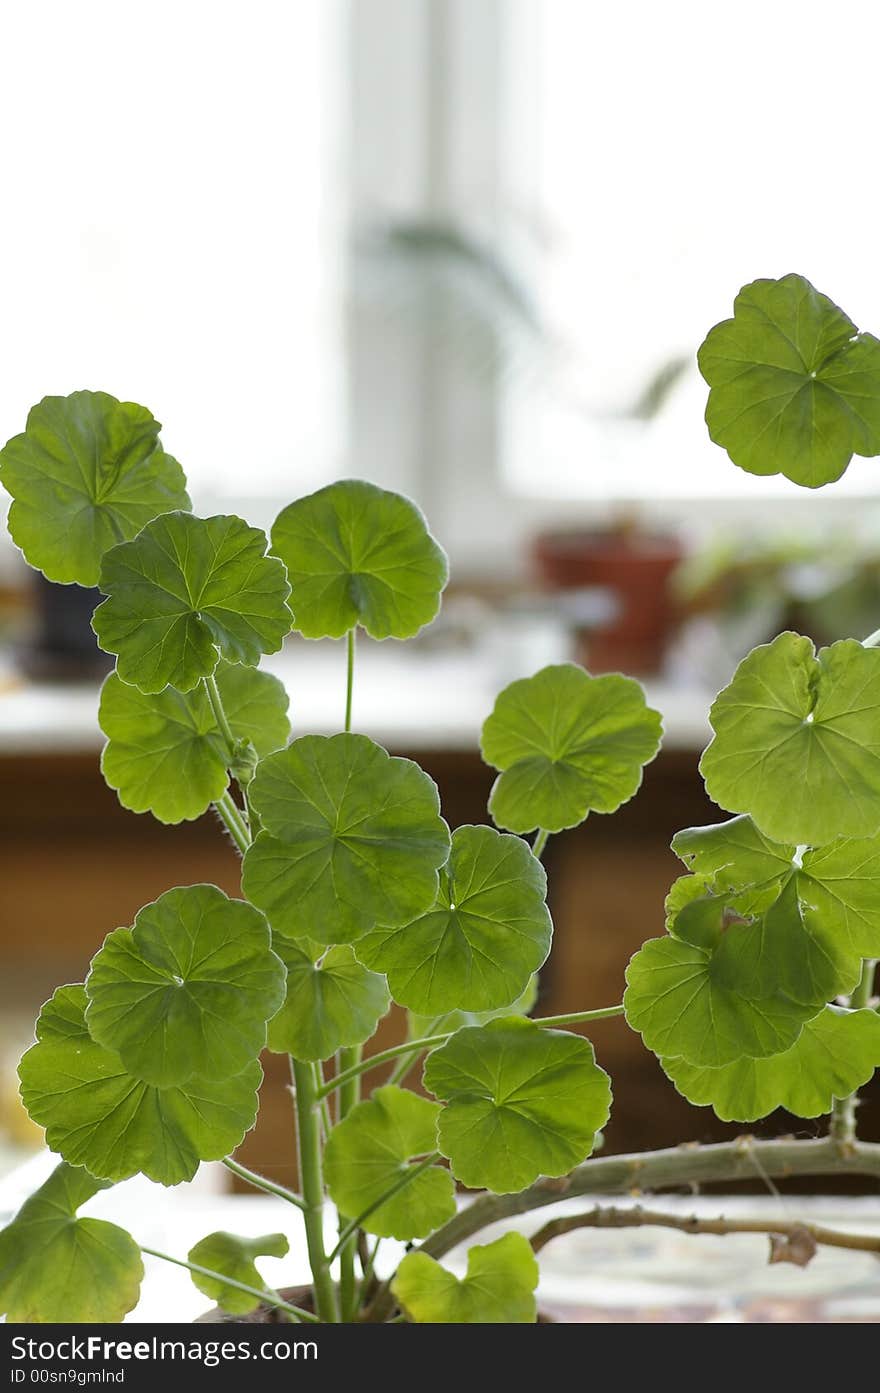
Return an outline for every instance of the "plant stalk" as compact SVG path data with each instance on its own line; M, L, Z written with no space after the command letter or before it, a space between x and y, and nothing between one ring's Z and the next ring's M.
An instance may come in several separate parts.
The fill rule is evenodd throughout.
M139 1244L142 1253L187 1269L191 1272L207 1277L257 1298L262 1303L281 1310L290 1315L297 1321L308 1323L316 1323L318 1318L313 1314L285 1301L275 1292L250 1286L231 1277L208 1268Z
M405 1042L364 1058L327 1081L318 1091L319 1099L329 1095L349 1080L385 1063L394 1061L403 1055L420 1052L438 1047L447 1042L455 1032L448 1032ZM533 1023L540 1028L552 1028L572 1024L584 1023L619 1016L625 1011L622 1005L546 1017L533 1018Z
M352 726L352 707L356 638L356 625L347 632L347 672L345 718L344 731L350 733Z
M483 1195L451 1219L422 1244L422 1250L437 1258L489 1224L580 1195L629 1194L754 1178L757 1169L774 1178L844 1174L870 1175L880 1179L880 1145L856 1142L850 1148L842 1147L833 1139L804 1140L788 1139L763 1141L746 1135L729 1142L705 1145L691 1143L659 1151L590 1158L561 1180L543 1179L516 1195Z
M320 1118L324 1144L328 1140L333 1127L333 1120L329 1103L327 1098L321 1095L320 1091L324 1083L323 1063L315 1062L314 1067L316 1095L320 1110Z
M332 1262L338 1253L340 1265L339 1295L342 1321L353 1319L357 1295L355 1268L357 1233L357 1224L351 1225L347 1217L341 1213L338 1217L339 1241L328 1261ZM355 1071L362 1060L362 1048L358 1046L340 1048L337 1057L337 1076L347 1072L348 1076L338 1085L337 1104L337 1119L342 1121L360 1101L360 1075ZM346 638L347 668L344 730L346 734L351 732L356 642L356 624L348 632Z
M324 1246L323 1226L324 1216L324 1193L319 1112L317 1104L314 1070L312 1064L291 1059L291 1063L297 1124L297 1135L300 1181L304 1203L304 1218L309 1260L312 1273L315 1307L319 1320L325 1323L335 1323L339 1320L336 1291L329 1269Z
M327 1259L332 1262L344 1249L349 1240L355 1237L359 1228L367 1218L407 1186L421 1173L438 1162L439 1152L433 1152L415 1165L410 1165L391 1187L369 1205L354 1219L349 1221L342 1227L343 1222L340 1218L341 1231L338 1243Z
M856 1141L843 1147L832 1138L813 1140L788 1139L761 1141L747 1135L730 1142L707 1145L692 1143L652 1152L590 1158L564 1178L540 1180L520 1193L503 1195L484 1194L453 1217L423 1243L419 1249L437 1260L487 1226L578 1196L627 1195L754 1178L756 1171L775 1178L847 1174L869 1176L880 1180L880 1145ZM386 1321L395 1310L389 1282L384 1282L363 1318L370 1321Z
M532 848L533 855L537 858L540 859L548 841L550 833L545 829L539 828L536 833Z
M848 1146L855 1141L857 1133L857 1120L856 1116L859 1103L857 1091L842 1099L835 1099L832 1108L829 1130L829 1135L841 1145ZM866 958L862 964L862 971L858 982L849 1000L849 1004L852 1009L859 1009L868 1006L872 996L875 967L875 961Z
M400 1059L395 1067L389 1074L386 1080L386 1084L402 1086L412 1069L416 1067L419 1061L419 1055L411 1056L405 1056ZM451 1013L446 1011L430 1020L427 1029L428 1037L434 1036Z
M377 1237L369 1251L362 1251L361 1257L362 1275L361 1284L358 1299L359 1306L364 1306L376 1288L375 1267L379 1249L383 1241L382 1237Z
M585 1213L563 1216L550 1221L533 1234L530 1240L533 1250L537 1253L553 1239L581 1228L628 1228L649 1226L662 1227L696 1235L762 1234L795 1240L806 1237L815 1244L875 1253L880 1255L880 1235L854 1234L807 1222L774 1219L768 1220L754 1218L732 1219L695 1215L684 1215L646 1209L638 1205L624 1208L598 1206Z
M328 1259L330 1263L338 1254L340 1263L340 1303L342 1319L347 1322L353 1318L357 1292L355 1266L358 1220L351 1222L341 1212L338 1217L339 1241ZM338 1119L343 1120L360 1101L360 1075L355 1071L361 1062L362 1051L360 1046L341 1048L338 1053L338 1073L348 1072L348 1077L339 1085L337 1099Z
M219 799L215 801L214 806L223 824L242 856L247 850L251 842L250 832L240 811L227 790Z
M592 1010L559 1014L555 1016L540 1017L534 1018L534 1023L542 1028L547 1029L595 1021L622 1016L624 1012L624 1005L620 1004L612 1007L598 1008Z
M283 1199L301 1210L305 1209L305 1204L301 1196L290 1190L273 1182L259 1174L248 1169L237 1162L230 1156L223 1158L222 1163L229 1171L255 1188Z
M227 758L232 759L235 749L235 738L226 715L216 679L214 675L204 678L204 684L218 729L226 747Z

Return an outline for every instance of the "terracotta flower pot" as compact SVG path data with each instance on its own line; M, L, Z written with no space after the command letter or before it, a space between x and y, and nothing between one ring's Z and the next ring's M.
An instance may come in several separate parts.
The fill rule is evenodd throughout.
M616 614L608 622L582 636L580 658L594 672L618 670L642 674L658 671L677 619L669 581L684 554L682 545L676 537L623 528L616 531L585 530L549 532L538 536L533 545L533 557L544 584L549 588L566 590L594 586L605 587L616 599Z

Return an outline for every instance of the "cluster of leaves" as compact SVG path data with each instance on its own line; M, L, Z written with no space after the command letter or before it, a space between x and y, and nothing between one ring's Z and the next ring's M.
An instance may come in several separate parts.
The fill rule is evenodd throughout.
M102 771L125 807L175 824L217 808L243 855L240 900L206 884L172 888L104 940L83 984L63 986L44 1007L20 1070L22 1098L61 1164L0 1237L0 1305L12 1320L118 1320L136 1303L142 1260L131 1236L76 1211L100 1190L139 1172L166 1186L190 1179L202 1161L227 1157L255 1121L263 1049L286 1053L309 1074L312 1112L329 1090L323 1064L365 1044L393 1001L407 1009L412 1042L429 1037L420 1093L403 1086L404 1072L327 1121L319 1179L342 1216L340 1251L354 1231L411 1242L431 1235L455 1213L455 1182L503 1195L567 1173L589 1155L610 1112L610 1084L587 1039L528 1016L553 933L540 851L548 837L631 799L660 743L661 723L634 680L557 664L507 686L482 728L482 757L498 773L488 805L493 825L448 828L431 777L359 733L290 736L285 689L257 666L293 629L308 639L349 639L359 627L374 639L409 639L437 615L447 562L412 502L363 482L340 481L284 508L268 537L236 516L194 517L180 468L158 442L159 426L143 408L96 392L44 400L0 455L0 478L13 497L8 526L29 561L55 580L101 586L93 629L117 665L101 693ZM844 1006L880 949L880 649L845 640L817 653L808 639L786 633L747 656L710 711L714 737L700 763L708 793L732 818L677 834L672 846L686 868L667 896L665 935L648 941L628 965L625 1016L684 1096L728 1119L751 1121L782 1106L803 1117L819 1116L863 1084L880 1062L880 1015ZM750 284L700 350L710 434L742 468L815 486L839 477L854 454L880 453L880 346L799 276ZM410 1321L534 1321L537 1266L527 1241L510 1234L471 1251L461 1280L421 1250L406 1255L389 1290ZM284 1234L247 1239L216 1232L189 1253L195 1284L233 1314L251 1309L267 1289L254 1260L287 1253Z
M0 477L14 496L9 526L28 558L52 579L98 584L105 596L92 621L99 643L117 659L100 697L104 776L125 807L173 824L231 804L242 835L242 900L206 884L172 888L106 937L83 983L60 988L39 1014L35 1043L20 1063L22 1098L62 1165L30 1205L53 1205L62 1228L32 1226L26 1209L8 1232L24 1243L34 1272L66 1244L65 1319L116 1318L137 1294L134 1265L113 1303L99 1304L110 1279L88 1283L86 1270L99 1260L76 1208L100 1188L139 1173L168 1186L192 1178L200 1162L228 1156L255 1120L264 1048L313 1065L368 1041L393 1000L408 1009L412 1031L444 1029L423 1070L425 1096L390 1083L349 1109L325 1139L324 1174L329 1195L366 1233L409 1241L426 1237L455 1213L454 1182L504 1193L565 1173L588 1156L610 1112L610 1085L585 1038L526 1019L552 936L545 871L521 832L556 832L630 799L659 746L660 722L634 681L620 676L593 678L572 664L550 667L502 692L483 732L484 758L499 771L490 804L494 825L447 828L435 784L423 770L358 733L290 736L286 693L277 679L256 669L293 628L307 638L342 638L358 626L375 639L410 637L436 616L447 575L446 559L411 502L365 483L345 480L288 506L267 537L235 516L194 517L179 468L158 445L158 424L143 409L98 393L44 400L0 456ZM470 1275L461 1283L425 1256L414 1254L400 1270L398 1299L412 1319L478 1319L533 1319L535 1264L511 1238L472 1252ZM283 1252L279 1234L252 1241L215 1233L189 1253L196 1282L231 1311L250 1309L263 1285L254 1258ZM29 1312L33 1319L57 1318L62 1302L32 1278ZM10 1289L6 1306L14 1318L24 1298Z
M710 797L735 817L725 823L680 832L671 845L690 873L675 882L667 899L666 936L648 941L628 965L626 1014L684 1097L728 1120L753 1121L781 1106L800 1117L817 1117L868 1081L880 1063L880 1016L872 1009L844 1009L834 1004L871 976L880 940L880 650L846 639L818 652L804 636L786 632L747 655L710 710L713 737L699 765ZM711 438L727 449L734 463L753 474L782 473L799 484L814 488L839 478L854 455L880 454L880 340L858 330L841 310L799 275L747 284L736 299L733 318L713 327L699 352L699 366L710 388L706 417Z
M861 977L863 961L880 958L880 799L875 766L880 750L874 728L880 696L880 651L847 639L817 653L808 639L788 632L749 654L713 705L710 717L715 734L700 763L708 793L722 808L741 814L724 823L680 832L671 845L691 873L676 880L667 899L667 935L648 942L628 965L627 1018L661 1060L675 1086L693 1103L711 1104L723 1119L750 1121L783 1107L801 1117L818 1117L869 1080L880 1061L880 1016L873 1010L842 1010L832 1003L851 994Z

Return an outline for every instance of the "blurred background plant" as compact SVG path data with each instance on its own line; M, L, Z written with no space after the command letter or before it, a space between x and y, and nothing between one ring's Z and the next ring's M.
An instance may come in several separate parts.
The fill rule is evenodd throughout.
M863 639L876 629L880 606L880 537L856 536L849 529L811 535L802 528L734 536L721 534L692 550L672 576L672 589L682 621L703 620L699 630L704 633L706 620L718 628L719 639L734 663L756 644L768 641L785 628L809 635L819 647L844 637Z

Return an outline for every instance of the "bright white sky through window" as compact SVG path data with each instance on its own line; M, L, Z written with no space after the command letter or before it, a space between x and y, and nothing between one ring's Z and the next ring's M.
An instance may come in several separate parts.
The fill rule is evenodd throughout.
M4 207L0 230L0 433L3 439L23 428L28 408L45 394L65 394L84 385L143 403L163 422L163 441L187 471L198 501L296 495L328 477L336 468L342 428L336 219L330 180L336 174L334 98L342 78L335 0L250 0L247 5L210 0L24 0L0 9L3 74L0 84L0 178Z
M875 0L744 0L722 5L700 0L621 0L610 6L571 0L516 0L521 20L510 78L512 199L538 213L550 240L535 270L538 299L549 322L568 347L559 391L538 396L512 390L506 411L507 479L518 492L565 497L791 497L798 491L784 480L746 477L708 440L702 419L706 390L694 369L659 417L648 427L624 426L601 417L633 401L654 371L674 354L693 354L709 326L731 314L734 293L748 280L798 271L843 307L860 328L880 334L880 285L877 76L880 47L880 9ZM880 460L856 461L830 494L880 491Z

